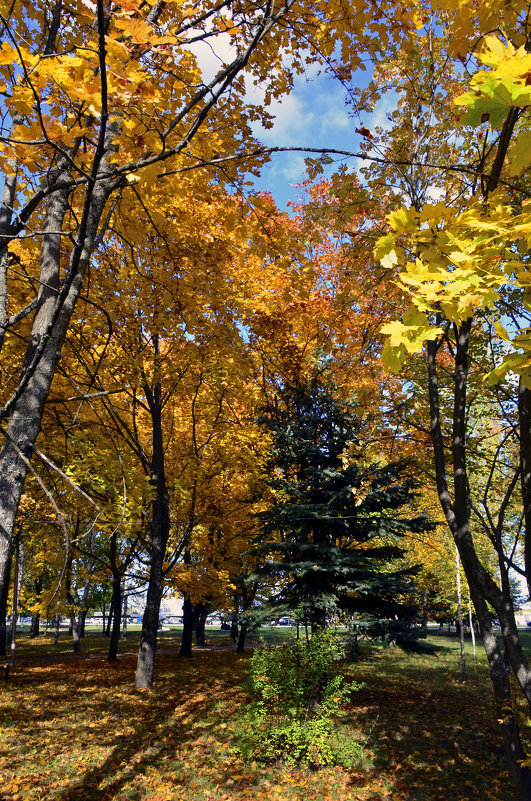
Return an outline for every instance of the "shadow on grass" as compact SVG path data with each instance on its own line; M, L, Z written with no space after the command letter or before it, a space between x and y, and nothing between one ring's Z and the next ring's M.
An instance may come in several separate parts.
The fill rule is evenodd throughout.
M514 797L503 755L503 749L496 722L491 688L485 661L480 653L475 663L469 656L467 683L460 679L459 644L445 637L431 638L433 653L412 656L384 650L373 651L371 660L363 661L356 668L356 678L365 681L365 687L355 695L351 715L352 723L367 730L367 722L372 720L369 744L375 769L395 776L395 791L407 793L409 801L466 801L479 798L495 801L508 801Z
M154 693L136 692L130 687L123 689L121 682L125 669L132 678L135 661L126 657L117 666L91 662L89 676L83 671L70 675L64 685L49 667L27 684L34 687L37 679L40 711L25 709L24 720L37 731L53 726L53 735L63 750L48 752L52 762L62 762L64 767L62 787L48 786L48 798L64 801L107 801L122 797L121 790L126 787L126 799L148 798L146 786L155 775L160 775L168 792L188 782L190 778L189 756L193 750L198 758L217 747L224 753L227 749L219 730L226 696L243 660L230 653L229 663L218 665L218 676L197 670L198 665L175 657L159 657L157 661L157 685ZM74 719L62 716L63 727L57 727L57 691L69 694ZM214 784L226 782L232 776L230 761L215 764ZM87 705L91 706L91 718L75 719L76 700L86 715ZM31 758L30 747L17 751L20 759ZM198 660L205 665L211 655L203 653ZM92 764L83 769L83 752ZM199 773L206 767L199 762ZM94 753L97 747L100 757Z
M113 666L101 660L26 668L6 692L5 734L11 736L10 766L20 785L33 783L31 792L21 796L11 790L6 799L69 801L140 801L185 798L194 801L232 797L241 801L272 798L266 776L274 787L286 784L286 798L349 799L419 801L470 801L477 798L505 801L512 798L493 715L490 685L483 659L470 666L470 680L465 685L459 679L458 643L443 636L429 639L437 651L432 655L409 656L396 650L375 649L347 670L354 680L366 682L363 689L354 694L347 716L354 737L360 731L368 741L368 764L350 772L338 768L310 773L287 771L279 766L260 768L245 766L230 752L231 740L230 723L246 700L238 687L245 677L246 657L223 651L198 654L192 661L158 655L154 693L137 693L132 686L135 657L121 657ZM334 790L336 778L343 788Z

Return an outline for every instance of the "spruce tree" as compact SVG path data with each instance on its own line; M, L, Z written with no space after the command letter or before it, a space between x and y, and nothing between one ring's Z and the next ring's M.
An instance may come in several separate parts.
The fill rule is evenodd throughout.
M352 405L338 401L331 389L316 379L309 384L285 386L280 395L264 412L261 423L271 431L273 442L268 479L275 500L262 517L262 542L258 549L263 557L261 572L274 580L277 588L271 607L298 609L314 629L326 625L328 618L355 616L375 632L393 639L411 628L412 609L404 599L411 596L412 571L403 569L401 540L406 533L427 530L431 525L426 516L411 516L411 503L415 497L415 481L408 475L410 466L404 461L362 467L355 455L359 450L360 422Z

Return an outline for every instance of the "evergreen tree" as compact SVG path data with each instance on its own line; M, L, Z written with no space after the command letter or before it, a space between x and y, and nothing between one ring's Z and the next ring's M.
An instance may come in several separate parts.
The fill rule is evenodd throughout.
M262 572L275 579L278 591L272 601L273 607L299 609L313 628L322 627L331 616L357 616L379 634L393 639L410 628L413 610L404 599L411 594L412 570L405 569L399 558L403 555L401 539L405 533L424 531L432 525L425 516L408 516L415 493L415 482L408 474L408 465L404 461L366 467L358 464L360 422L351 406L337 400L330 389L317 380L305 385L286 386L275 403L266 409L261 420L273 435L273 446L269 468L269 483L276 500L263 515L263 541L258 548L264 557Z

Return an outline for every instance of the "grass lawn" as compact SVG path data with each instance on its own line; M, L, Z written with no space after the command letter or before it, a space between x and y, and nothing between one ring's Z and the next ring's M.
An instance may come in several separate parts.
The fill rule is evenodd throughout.
M232 650L198 651L190 661L160 653L157 659L156 684L153 694L133 690L135 655L123 653L114 665L100 659L18 665L9 681L0 684L0 801L178 801L250 801L254 799L336 801L467 801L474 799L509 801L512 796L493 713L491 693L485 662L480 651L475 664L469 659L469 681L465 684L459 680L458 643L441 633L429 638L438 647L435 655L409 656L396 649L369 648L348 671L366 686L354 695L345 717L354 736L364 740L367 757L354 769L332 768L310 771L243 763L234 752L234 723L246 697L241 687L249 654L238 655ZM51 650L46 637L37 645L21 638L19 653ZM178 632L168 632L160 647L177 647ZM95 649L104 639L97 636L85 638L84 650ZM229 641L224 631L212 633L221 642ZM132 650L138 635L132 634L126 648Z
M30 639L28 635L28 625L21 631L17 629L16 656L21 657L37 656L47 654L72 654L72 638L68 635L67 628L62 628L57 645L53 645L53 631L43 632L35 639ZM102 635L100 627L87 627L86 635L81 642L82 652L88 654L107 653L109 645L109 638ZM268 641L280 642L295 635L295 627L268 627L259 630L258 636L248 638L247 643L251 645L261 639ZM158 647L163 650L181 648L182 624L160 630L158 636ZM141 625L129 624L126 640L119 640L119 653L133 652L139 649ZM206 628L205 639L207 645L214 645L231 646L232 642L229 632L220 630L218 626Z

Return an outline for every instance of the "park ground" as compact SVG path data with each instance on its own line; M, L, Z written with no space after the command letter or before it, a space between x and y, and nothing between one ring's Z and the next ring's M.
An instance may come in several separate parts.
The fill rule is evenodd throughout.
M428 638L435 651L422 655L408 655L399 650L364 646L360 660L344 669L365 687L353 694L343 722L364 745L364 757L355 768L298 769L242 762L235 750L235 728L247 698L243 686L250 652L237 656L224 633L213 631L205 649L195 651L191 661L177 657L178 632L164 632L157 658L155 690L151 693L135 691L133 683L138 633L132 632L115 663L105 662L103 637L89 634L84 641L85 656L71 657L60 654L70 648L66 638L55 650L47 636L34 643L23 637L19 641L19 662L0 688L0 801L255 801L467 801L474 799L510 801L512 794L496 724L486 664L480 649L475 662L468 647L468 682L461 682L459 671L459 647L455 637L441 632ZM523 633L531 651L531 633Z

